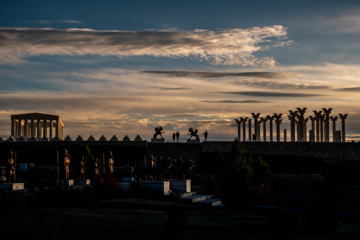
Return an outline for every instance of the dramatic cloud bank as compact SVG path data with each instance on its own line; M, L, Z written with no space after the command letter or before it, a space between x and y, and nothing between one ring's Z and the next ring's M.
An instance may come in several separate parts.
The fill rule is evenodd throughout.
M13 64L23 61L25 57L44 55L98 55L109 56L111 55L120 57L129 56L140 56L144 55L158 57L192 57L201 61L206 61L215 65L241 65L245 66L268 65L273 65L277 62L271 57L257 57L254 53L266 50L273 47L283 46L288 44L292 41L287 40L287 30L284 26L278 25L273 26L259 27L255 27L247 29L219 29L215 31L204 30L184 31L150 31L146 32L134 31L129 32L121 31L101 31L89 29L64 29L42 28L0 28L0 64Z
M201 102L216 103L268 103L268 101L264 101L250 100L239 101L229 100L220 100L216 101L203 101Z
M267 78L283 78L290 77L295 74L288 73L268 72L203 72L181 71L141 71L144 73L154 74L165 75L173 77L188 77L209 78L216 78L237 77L246 77Z
M343 88L337 89L335 90L342 91L353 91L357 92L360 91L360 87L353 87L351 88Z
M82 24L83 23L82 21L74 20L59 20L55 21L49 20L39 20L34 23L44 24L48 24L61 23L78 24Z
M218 93L229 94L233 94L246 96L265 97L293 97L291 98L297 97L295 98L302 97L307 97L324 96L320 94L313 94L297 93L293 93L275 92L269 92L261 91L263 92L253 91L247 91L245 92L220 92Z

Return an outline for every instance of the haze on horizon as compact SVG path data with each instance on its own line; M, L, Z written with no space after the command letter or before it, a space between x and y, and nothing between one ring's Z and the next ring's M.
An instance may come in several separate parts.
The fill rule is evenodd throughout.
M86 138L91 135L97 138L104 134L109 140L114 134L121 139L127 134L132 140L138 134L148 141L152 137L155 127L161 125L165 132L164 137L169 141L173 132L179 131L184 138L190 127L198 129L200 133L209 131L209 140L233 140L238 133L234 118L251 116L250 112L258 112L263 116L278 113L288 114L288 110L307 107L306 115L312 115L312 111L324 108L333 108L333 114L349 113L346 123L347 140L359 140L360 136L360 44L360 1L354 1L250 1L223 1L219 2L185 1L180 2L162 1L139 1L123 2L106 0L83 3L68 1L55 2L41 1L1 1L0 9L0 136L7 139L10 134L10 115L35 112L59 115L65 124L64 134L76 138L79 134ZM284 117L282 128L288 128L288 120ZM336 128L340 130L340 120Z

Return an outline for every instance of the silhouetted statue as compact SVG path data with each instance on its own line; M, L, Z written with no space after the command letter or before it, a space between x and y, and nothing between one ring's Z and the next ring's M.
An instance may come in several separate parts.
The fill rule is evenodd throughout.
M15 183L16 179L16 164L13 152L11 151L10 150L9 155L7 160L6 175L7 181L8 183L12 182Z
M86 177L86 158L85 156L81 156L80 163L80 179L85 179Z
M155 159L153 155L151 155L149 156L150 160L149 158L149 163L147 167L146 168L145 172L146 178L147 180L152 181L154 180L155 170Z
M163 140L162 133L164 133L162 130L164 129L160 126L156 128L155 129L155 133L153 137L154 139L158 137L156 136L160 135L161 139L162 138Z
M200 140L200 139L197 133L198 133L198 130L197 129L189 128L189 132L191 133L187 134L191 136L190 137L188 140L189 140L194 136L196 139L197 140L201 141Z
M158 173L159 177L158 178L159 180L163 180L169 177L170 173L170 169L172 165L173 161L171 158L165 158L159 157L158 166Z
M100 166L98 158L95 158L95 162L94 165L95 169L94 176L95 179L99 179L100 177Z
M187 159L189 160L185 161L183 167L184 165L183 172L183 178L188 179L190 178L190 173L193 168L194 168L195 164L195 162L191 159Z
M111 151L109 151L108 156L108 173L113 174L114 170L114 166L113 168L114 162L113 155Z
M65 180L69 180L70 168L70 161L71 155L69 154L68 153L67 149L64 149L63 152L63 156L64 170L64 174Z

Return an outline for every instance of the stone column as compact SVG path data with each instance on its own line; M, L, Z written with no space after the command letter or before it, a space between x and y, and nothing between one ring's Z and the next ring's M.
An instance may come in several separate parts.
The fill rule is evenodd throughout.
M326 115L321 115L320 118L320 138L321 142L324 142L324 116Z
M240 129L241 119L240 121L237 119L233 119L236 121L237 125L237 140L240 141Z
M263 123L263 142L266 142L267 141L266 136L266 124L267 118L265 117L266 118L261 118L261 122Z
M311 121L311 131L312 129L314 133L315 131L315 120L316 118L312 116L309 116L309 118Z
M251 126L252 128L251 123L251 119L249 119L248 122L249 138L249 142L253 141L252 140L252 131Z
M12 135L15 139L15 120L11 119L11 137Z
M41 137L41 123L40 119L37 119L37 139L40 139Z
M295 131L296 135L295 134L296 138L297 143L299 140L299 127L298 122L295 118L294 123L295 127Z
M325 127L324 125L325 138L325 142L329 142L329 127L330 123L329 125L330 118L329 116L332 110L332 108L327 108L329 109L323 108L322 108L324 112L324 123Z
M19 119L18 120L18 135L17 133L19 139L22 135L22 131L21 130L22 126L22 122L21 121L23 120Z
M284 131L284 142L287 142L287 132L285 128Z
M270 136L270 142L273 142L273 126L272 122L274 118L275 117L273 117L269 115L267 115L267 119L269 120Z
M31 138L34 137L35 137L35 130L34 123L34 119L31 119Z
M345 119L347 118L348 114L339 114L340 118L342 121L342 135L341 133L342 137L342 142L345 142L346 138L345 137Z
M43 121L43 139L47 138L47 125L46 127L47 123L47 121L45 118Z
M28 137L28 119L24 119L24 134L23 134L25 139L29 138Z
M260 134L261 130L260 132L261 121L259 120L258 119L257 128L257 132L256 141L260 141L259 142L261 141L261 136L260 138L261 132Z
M243 142L247 141L246 140L246 123L248 119L247 117L243 118L241 116L240 121L242 121L243 125ZM250 140L251 142L251 139Z
M322 111L313 111L315 115L316 125L316 142L320 142L320 120L322 115Z
M254 125L255 131L256 141L259 141L258 136L258 119L260 115L260 113L254 114L256 113L251 113L254 119Z
M298 116L298 141L300 141L300 142L304 141L304 115L306 111L307 108L296 108L298 113L297 118Z
M278 114L274 113L273 117L274 117L276 125L277 143L278 142L280 142L280 125L282 121L281 119L282 115L283 114Z
M303 130L304 128L304 142L307 142L307 123L309 120L309 118L305 118L304 121Z
M55 136L55 137L59 138L59 120L57 120L56 123Z
M295 111L289 110L290 115L288 115L288 117L290 121L291 138L291 142L295 142L295 120L297 116L297 111Z
M49 133L50 136L49 136L51 140L53 137L53 120L50 120L50 124Z
M335 138L336 134L336 122L338 118L338 116L333 117L332 115L330 118L333 123L332 130L333 143L334 142L336 142Z

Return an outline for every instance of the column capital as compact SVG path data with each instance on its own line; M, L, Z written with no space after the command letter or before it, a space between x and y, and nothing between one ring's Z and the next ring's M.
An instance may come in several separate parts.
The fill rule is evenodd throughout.
M253 117L253 118L257 119L260 115L260 113L256 113L255 115L255 113L251 113Z
M349 114L339 114L339 117L342 119L346 119L348 115Z
M273 113L273 117L276 119L280 119L281 118L283 114L281 114Z
M267 120L274 120L274 116L266 115Z
M296 108L298 113L301 115L299 116L303 116L305 113L307 108Z
M249 117L240 117L240 121L245 122L247 122L248 118Z
M329 109L323 108L321 109L325 112L323 113L328 116L331 112L333 108L327 108Z
M298 116L298 111L296 111L288 110L290 114L289 116L288 114L290 120L290 115L293 119L294 118Z
M322 113L322 111L317 111L315 110L313 111L315 116L318 117L320 117Z
M338 120L338 116L330 116L331 121L335 121L334 122Z

